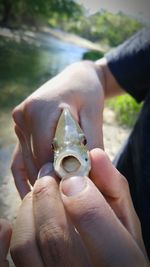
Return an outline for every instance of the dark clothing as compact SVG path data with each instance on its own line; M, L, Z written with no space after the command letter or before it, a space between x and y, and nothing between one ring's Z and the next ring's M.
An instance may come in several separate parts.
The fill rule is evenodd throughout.
M150 33L150 28L145 28L133 36L121 45L115 49L106 54L106 57L108 61L108 65L112 73L120 85L138 101L144 100L150 90Z
M133 201L136 210L140 219L142 228L143 236L148 255L150 259L150 27L139 32L124 43L106 55L109 67L112 73L120 85L138 101L144 101L144 104L141 113L135 126L126 144L114 162L117 168L128 180Z

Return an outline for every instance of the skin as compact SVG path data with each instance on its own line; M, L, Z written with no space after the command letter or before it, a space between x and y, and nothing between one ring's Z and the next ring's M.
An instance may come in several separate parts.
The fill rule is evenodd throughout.
M39 170L41 166L53 158L53 154L51 147L52 142L55 132L57 123L63 107L67 105L73 115L79 123L85 134L87 141L88 148L89 150L95 147L103 147L102 126L102 116L104 101L104 95L103 84L104 76L98 65L92 62L81 62L70 65L62 72L45 84L14 109L13 116L15 123L15 130L18 137L19 143L16 148L12 164L12 170L15 180L16 186L22 198L30 191L30 188L28 182L33 185L36 179Z
M4 219L0 219L0 266L3 267L9 267L9 264L6 258L7 258L7 255L9 247L11 236L12 230L10 224Z
M16 266L22 267L29 266L35 267L54 266L72 266L101 267L105 266L109 267L118 266L126 267L130 266L135 267L147 267L148 263L146 254L142 239L140 224L131 200L128 184L126 180L113 166L105 153L99 149L94 149L91 153L92 168L91 173L92 181L87 177L81 177L77 176L63 180L59 183L58 179L54 176L51 163L46 165L41 169L39 176L41 178L37 180L33 188L33 192L28 194L24 199L18 215L11 242L11 254ZM121 209L122 205L126 209Z
M105 98L119 94L123 92L123 90L112 75L107 65L107 61L104 57L95 63L90 61L84 61L75 63L69 66L63 71L55 77L46 83L32 94L13 110L12 114L15 124L15 129L18 139L18 144L15 150L12 162L12 171L16 186L22 199L30 190L30 184L33 185L36 179L38 172L42 165L53 158L53 153L51 149L52 142L55 132L58 120L62 111L62 108L68 106L72 114L79 123L86 137L89 151L90 150L97 147L99 148L103 148L103 135L102 131L103 121L103 114L104 100Z
M79 259L77 266L99 266L101 262L104 266L118 266L138 266L142 267L147 266L146 254L141 235L141 230L139 221L134 211L126 180L122 176L112 169L109 164L104 168L107 159L101 153L100 160L104 163L91 170L91 178L94 184L87 178L79 179L84 181L87 187L81 192L77 190L77 196L72 195L68 197L66 191L63 191L63 187L68 188L73 188L64 184L64 180L59 187L58 182L53 175L47 177L46 168L45 171L46 178L41 179L36 182L33 193L29 195L24 199L14 232L12 242L12 254L17 267L22 262L23 266L62 266L66 266L66 259L72 265ZM112 75L107 65L106 59L104 58L95 63L91 62L80 62L69 66L61 73L49 81L31 95L18 106L14 109L13 114L15 125L15 130L19 141L15 151L12 166L12 170L19 193L22 198L30 191L30 184L34 185L39 171L42 165L53 158L50 148L54 135L59 117L63 107L67 105L73 115L79 123L85 134L89 150L96 147L103 147L102 123L104 100L107 97L113 96L122 93L123 90ZM22 260L26 253L31 254L27 262ZM77 183L77 177L66 181L75 181L73 189ZM73 252L75 255L75 261L71 261ZM75 226L78 231L79 235L73 230ZM49 255L51 249L54 253ZM80 249L82 256L78 254ZM31 215L26 218L27 213ZM95 159L92 163L94 167ZM101 253L98 251L101 247ZM51 206L51 213L49 210ZM56 252L54 246L57 248Z

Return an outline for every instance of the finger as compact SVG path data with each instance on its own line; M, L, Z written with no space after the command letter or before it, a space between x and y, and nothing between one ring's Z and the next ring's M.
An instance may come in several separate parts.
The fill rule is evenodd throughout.
M25 169L28 176L28 181L29 179L32 186L37 176L36 175L36 166L35 162L33 158L31 146L31 135L29 131L30 128L27 127L25 117L24 111L25 107L25 101L24 101L13 110L12 115L15 123L16 123L15 127L15 131L18 138L20 142L22 151Z
M92 166L90 175L92 180L105 197L110 205L113 209L117 216L125 226L130 233L135 239L142 248L143 244L140 223L132 203L131 197L127 180L124 178L112 164L105 152L99 149L95 149L90 152Z
M44 262L46 266L59 266L63 267L70 266L78 266L82 267L87 266L91 266L85 249L80 239L71 222L66 214L58 189L58 184L54 177L46 176L38 180L37 180L34 186L33 197L34 216L35 220L36 230L36 235L41 252Z
M24 199L18 214L15 225L13 231L11 243L11 255L16 267L30 267L28 266L37 267L44 267L36 242L34 225L32 207L32 195L30 192Z
M116 199L123 195L128 191L129 194L129 190L127 182L126 184L126 179L122 176L112 164L109 158L105 152L103 150L99 149L93 149L90 153L91 160L92 164L91 173L90 173L92 180L100 190L105 196Z
M24 165L24 161L22 155L21 149L19 144L18 143L15 149L11 166L11 168L15 183L17 189L19 193L21 198L23 199L26 194L30 191L30 187L28 181L28 179L25 166Z
M34 160L31 148L29 143L26 137L21 129L16 125L15 127L15 131L20 143L21 147L22 155L23 155L24 165L25 166L29 181L33 185L35 181L37 178L38 170Z
M73 222L84 242L88 250L92 260L95 267L104 266L134 266L135 262L135 258L139 265L139 266L143 266L143 262L145 263L144 257L142 253L131 236L128 232L120 222L109 205L106 201L103 196L92 182L91 180L85 177L72 177L68 179L64 179L61 183L60 189L62 193L62 197L65 207Z
M97 110L93 109L90 107L86 107L80 111L80 118L81 128L82 128L87 139L87 143L89 150L90 150L97 147L103 148L104 147L103 142L102 122L102 117L99 109ZM98 106L99 108L99 105Z
M8 267L9 265L7 260L6 260L9 248L11 236L12 231L11 229L11 225L8 223L9 222L3 219L0 219L0 266L4 267Z
M51 146L54 136L57 124L61 111L61 109L54 109L52 111L50 107L49 109L49 113L48 115L46 110L46 112L47 116L45 120L45 111L43 107L42 107L41 111L38 117L34 116L34 120L31 127L31 121L28 121L28 118L26 124L27 122L28 127L32 128L32 139L33 149L34 155L38 163L39 168L40 167L47 162L53 160L53 152ZM27 118L30 116L26 116ZM40 123L40 128L39 126Z
M45 176L50 176L50 175L54 177L55 175L53 164L52 162L47 162L47 163L43 165L41 169L39 171L38 175L38 179L39 179ZM58 181L60 180L55 177L57 180Z

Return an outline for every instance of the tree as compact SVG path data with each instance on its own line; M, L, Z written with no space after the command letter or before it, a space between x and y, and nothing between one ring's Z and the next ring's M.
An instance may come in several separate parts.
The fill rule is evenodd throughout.
M45 1L37 0L0 0L0 14L1 24L5 25L9 25L12 23L16 23L16 25L18 21L19 24L23 22L28 23L35 22L41 19L46 21L56 12L61 16L66 15L69 19L72 15L73 16L79 15L82 11L80 5L76 3L72 0L43 0Z
M112 47L112 46L116 46L121 43L143 27L142 23L136 19L126 15L124 13L120 12L117 14L113 14L107 11L103 10L102 11L95 14L87 17L83 16L79 19L81 20L75 23L75 20L72 24L68 24L68 31L73 31L85 38L89 39L94 42L97 42L104 43Z

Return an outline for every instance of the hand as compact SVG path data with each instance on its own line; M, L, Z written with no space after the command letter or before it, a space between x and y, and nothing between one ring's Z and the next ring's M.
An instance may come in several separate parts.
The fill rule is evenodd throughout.
M11 236L11 227L9 223L5 220L4 219L0 219L0 266L3 267L8 267L9 265L9 264L6 258L7 258L7 254L9 249L10 240Z
M91 151L92 167L91 176L97 187L94 184L88 177L74 177L61 181L60 186L56 177L49 176L51 165L45 165L40 172L40 176L45 176L35 182L33 193L28 194L23 201L14 230L11 245L11 251L13 259L16 265L20 267L30 266L35 267L54 266L93 267L106 266L115 267L119 266L125 267L129 266L144 267L148 266L147 258L141 235L140 225L132 204L127 183L124 177L118 172L114 168L104 152L98 149Z
M51 149L51 145L54 135L58 119L62 109L66 104L79 122L86 136L89 149L96 147L103 147L102 126L102 115L104 98L103 85L103 74L100 69L96 64L86 61L88 62L80 62L71 65L58 75L49 81L27 98L27 99L14 109L13 113L13 117L16 125L15 130L19 140L20 145L17 145L12 165L12 170L17 188L22 198L30 191L30 188L28 182L33 185L36 179L38 172L42 165L51 160L53 156Z

